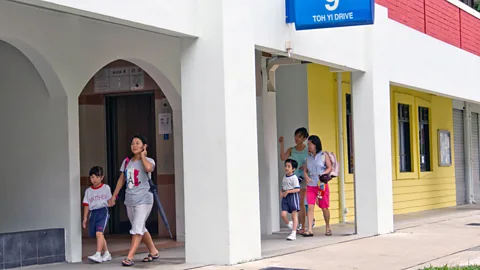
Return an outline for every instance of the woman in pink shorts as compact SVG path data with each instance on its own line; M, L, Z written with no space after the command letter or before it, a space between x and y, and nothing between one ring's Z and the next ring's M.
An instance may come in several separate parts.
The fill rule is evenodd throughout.
M308 205L308 231L303 234L303 236L308 237L313 236L312 228L314 216L314 209L316 203L322 210L326 225L326 235L330 236L331 234L330 224L329 200L330 191L328 185L320 182L320 176L329 174L332 169L332 165L328 155L322 151L322 146L320 138L315 135L313 135L308 138L308 145L309 155L306 160L306 169L304 173L304 176L307 182L306 196ZM324 193L321 199L317 198L319 191L319 184L324 185Z

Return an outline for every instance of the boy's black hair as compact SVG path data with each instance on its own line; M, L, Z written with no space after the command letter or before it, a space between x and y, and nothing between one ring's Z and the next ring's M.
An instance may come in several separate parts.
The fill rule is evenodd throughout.
M95 166L91 168L89 172L89 176L95 175L95 176L99 177L104 176L103 172L103 168L99 166Z
M308 138L309 136L309 134L306 128L305 127L301 127L301 128L296 129L294 135L298 135L303 137L304 138Z
M310 141L316 146L316 153L318 153L322 151L323 150L321 141L319 137L315 135L311 135L308 139Z
M295 160L291 159L287 159L286 161L285 159L285 165L288 163L290 163L293 169L297 169L298 167L298 162Z
M147 140L145 136L137 134L138 135L135 135L133 136L131 141L134 141L132 140L136 138L140 140L141 140L143 144L147 144Z

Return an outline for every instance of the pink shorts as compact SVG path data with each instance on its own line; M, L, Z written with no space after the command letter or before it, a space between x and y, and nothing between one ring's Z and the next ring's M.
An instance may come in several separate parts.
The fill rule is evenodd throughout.
M308 205L312 205L317 204L321 209L325 209L329 208L329 197L330 193L328 184L325 184L325 191L324 195L322 199L317 199L317 196L319 191L319 187L309 186L307 186L306 195Z

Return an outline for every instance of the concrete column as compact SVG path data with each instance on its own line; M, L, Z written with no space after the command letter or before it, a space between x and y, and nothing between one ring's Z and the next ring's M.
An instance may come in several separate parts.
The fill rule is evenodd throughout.
M267 79L266 60L259 57L257 61L261 62L261 71L260 80L260 84L257 93L257 118L258 138L259 160L259 174L261 229L261 234L270 234L280 230L279 190L278 160L277 137L276 100L276 92L267 92Z
M472 147L472 118L471 105L465 101L464 120L464 144L465 166L465 172L466 202L467 204L471 204L474 202L473 189L473 170Z
M266 154L264 144L263 109L263 99L261 95L261 89L259 92L257 91L257 135L258 163L259 190L260 198L260 216L261 234L263 235L267 234L269 226L269 201L268 178L267 165Z
M182 103L184 166L186 257L186 263L225 264L232 264L261 258L258 168L254 51L252 12L252 0L241 1L208 0L197 7L197 26L201 34L198 40L182 39Z
M182 123L182 114L181 110L173 110L173 125L174 147L175 181L175 197L176 219L176 240L179 242L185 242L185 224L184 187L183 164L183 146Z
M80 195L80 163L79 140L79 119L78 96L67 96L68 124L69 172L69 188L70 198L68 208L69 206L69 225L66 229L66 260L69 262L82 262L82 249L81 226L81 208L80 204L81 200Z
M390 98L390 89L388 77L388 69L383 68L388 60L381 55L386 55L386 43L381 39L382 31L374 26L365 29L366 45L369 49L366 56L366 73L352 72L352 96L354 135L355 181L355 197L357 233L361 235L375 235L393 232L393 210L391 146L391 121Z
M267 92L267 79L266 60L262 58L262 80L262 95L263 141L265 173L265 179L259 179L266 182L266 193L261 192L261 196L267 196L267 210L265 218L267 222L266 227L266 233L269 234L280 230L280 222L279 217L280 213L279 202L279 191L278 156L277 125L276 98L276 92Z

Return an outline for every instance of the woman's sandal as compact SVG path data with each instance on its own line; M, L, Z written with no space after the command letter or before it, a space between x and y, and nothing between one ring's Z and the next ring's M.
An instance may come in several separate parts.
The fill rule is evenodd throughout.
M131 260L127 258L123 260L122 263L123 266L129 267L134 265L134 262Z
M302 235L305 237L313 237L314 236L313 233L307 232L306 232Z
M302 235L304 235L306 231L303 229L301 229L297 231L297 234Z
M325 234L327 236L332 236L332 231L331 230L327 230Z
M153 262L153 261L158 259L159 258L159 254L156 255L148 254L147 257L146 257L141 261L144 262Z

